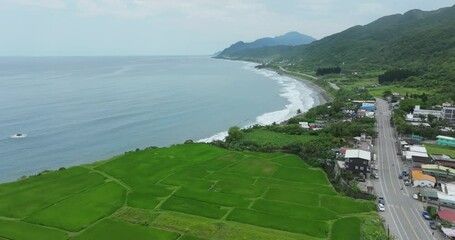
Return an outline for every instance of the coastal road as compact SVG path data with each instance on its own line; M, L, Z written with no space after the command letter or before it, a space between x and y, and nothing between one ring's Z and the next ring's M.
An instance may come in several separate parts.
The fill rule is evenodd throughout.
M380 214L385 220L385 226L396 239L409 240L414 240L421 239L425 240L436 239L443 239L438 231L434 231L434 235L432 235L433 231L429 226L429 222L423 219L421 213L424 209L423 203L412 198L415 189L404 186L403 181L397 177L404 169L402 162L397 155L396 143L396 139L393 128L390 123L391 112L388 103L381 99L377 99L377 109L376 113L378 136L376 142L376 162L379 168L379 179L373 181L373 183L376 195L384 197L385 201L385 212Z

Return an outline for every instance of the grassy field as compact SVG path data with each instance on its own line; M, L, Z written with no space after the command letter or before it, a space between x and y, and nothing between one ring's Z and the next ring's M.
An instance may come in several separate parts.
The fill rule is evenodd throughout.
M128 153L111 160L44 174L16 182L0 185L0 238L20 240L37 239L61 240L68 239L86 240L91 239L181 239L191 240L232 239L345 239L348 233L343 232L348 224L353 229L361 229L362 218L377 219L373 202L361 201L341 196L336 193L322 170L309 167L297 156L278 153L232 152L204 144L190 144Z
M271 144L277 146L283 146L292 143L298 142L303 143L308 142L312 140L318 139L321 137L310 135L291 135L283 133L279 133L271 131L259 129L255 129L251 131L244 133L244 141L248 141L256 143L262 145Z
M455 147L446 146L442 146L433 144L424 144L429 154L442 154L447 155L453 158L455 158Z

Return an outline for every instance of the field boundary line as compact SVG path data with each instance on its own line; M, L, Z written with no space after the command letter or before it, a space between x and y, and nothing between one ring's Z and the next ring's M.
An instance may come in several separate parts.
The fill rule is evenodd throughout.
M127 190L127 192L131 192L132 190L132 188L125 183L119 179L112 176L102 171L87 167L83 166L86 168L103 176L106 177L106 178L116 182L117 183Z

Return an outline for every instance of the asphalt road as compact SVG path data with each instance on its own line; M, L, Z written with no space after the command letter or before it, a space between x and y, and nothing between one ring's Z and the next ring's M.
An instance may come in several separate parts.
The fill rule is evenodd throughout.
M394 134L394 130L390 123L391 112L388 103L381 99L377 99L377 110L376 114L378 135L375 151L377 155L376 163L379 168L379 179L372 181L375 192L378 196L383 196L385 200L385 212L380 213L385 220L385 226L396 239L410 240L423 239L421 240L439 239L443 239L439 231L433 230L429 227L429 221L423 219L421 213L424 209L423 203L412 198L413 193L419 191L413 188L404 186L403 181L397 177L404 169L402 161L397 154L396 143L397 140Z

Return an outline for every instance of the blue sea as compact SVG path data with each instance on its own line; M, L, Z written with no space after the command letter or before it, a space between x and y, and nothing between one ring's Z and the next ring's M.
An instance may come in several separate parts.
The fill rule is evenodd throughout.
M224 138L230 125L243 127L253 124L268 124L285 120L296 114L298 109L305 111L318 102L312 90L300 82L271 71L255 69L253 63L213 59L209 57L190 57L0 57L0 182L15 180L22 176L35 174L47 169L56 169L106 159L130 150L152 146L167 146L189 140L207 141ZM27 134L27 138L10 138L17 133Z

